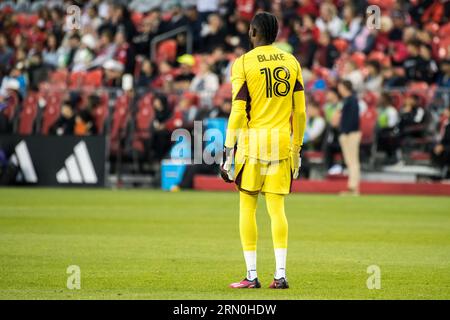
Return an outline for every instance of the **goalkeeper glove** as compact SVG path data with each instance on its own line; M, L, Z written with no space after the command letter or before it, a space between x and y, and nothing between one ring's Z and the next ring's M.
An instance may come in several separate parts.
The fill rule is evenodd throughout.
M232 164L234 156L234 148L229 148L225 147L223 151L223 159L222 163L220 167L220 173L223 180L227 183L231 183L234 181L233 176L231 172Z
M301 149L296 150L298 151L292 150L290 155L291 163L292 175L293 179L297 179L298 178L301 166L301 160L300 153Z

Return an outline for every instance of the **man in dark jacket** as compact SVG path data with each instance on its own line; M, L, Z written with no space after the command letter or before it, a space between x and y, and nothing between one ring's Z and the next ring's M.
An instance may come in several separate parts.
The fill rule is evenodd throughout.
M450 169L449 171L450 163L450 105L445 111L446 119L442 127L440 136L440 140L438 144L434 148L432 152L432 156L433 162L439 166L439 167L443 168L447 167L446 169L445 178L450 178Z
M343 154L344 160L349 172L348 187L347 194L358 195L359 193L360 171L359 150L361 135L359 119L359 106L358 101L353 91L352 83L346 79L338 83L338 91L343 99L343 104L340 123L340 135L339 140Z

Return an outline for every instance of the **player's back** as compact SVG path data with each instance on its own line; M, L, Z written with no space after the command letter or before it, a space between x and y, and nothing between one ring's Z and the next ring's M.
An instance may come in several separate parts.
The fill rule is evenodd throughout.
M242 69L248 90L247 112L248 120L248 129L258 131L258 148L267 150L268 154L264 155L258 152L257 158L270 160L286 158L289 152L290 133L291 131L290 119L293 106L293 93L295 89L303 85L298 81L301 70L298 62L295 57L290 54L283 51L272 45L257 47L239 58L236 62L242 64ZM246 140L249 148L255 147L256 143ZM274 146L278 149L278 155L270 153ZM272 137L276 131L277 137L276 141L272 141ZM253 155L255 152L248 151L247 154Z

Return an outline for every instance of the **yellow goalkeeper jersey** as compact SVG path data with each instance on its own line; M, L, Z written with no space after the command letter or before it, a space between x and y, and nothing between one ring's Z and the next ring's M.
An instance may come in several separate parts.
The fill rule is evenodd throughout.
M237 144L238 148L245 156L266 161L282 160L288 158L291 150L298 153L302 144L306 122L304 88L300 64L294 56L272 45L258 47L243 55L234 62L231 73L232 91L232 109L228 124L225 146L231 148Z

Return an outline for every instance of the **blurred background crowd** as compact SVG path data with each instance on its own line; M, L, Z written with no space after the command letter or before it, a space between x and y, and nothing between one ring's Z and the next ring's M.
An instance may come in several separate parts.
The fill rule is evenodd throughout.
M148 164L157 164L166 157L172 145L171 132L178 127L193 130L194 120L227 118L231 108L230 69L234 59L249 50L248 27L254 13L263 10L275 13L281 26L276 45L296 56L302 65L307 97L308 127L303 155L305 163L304 175L309 176L311 167L320 166L326 175L339 175L344 171L339 140L340 111L345 100L337 85L343 79L356 98L359 115L361 138L360 147L363 166L369 171L388 165L422 164L439 168L445 179L450 158L449 108L450 104L450 2L443 0L394 1L390 0L282 0L199 0L177 1L144 0L122 1L101 0L83 1L17 1L0 2L0 133L56 135L108 135L110 160L131 163L134 172L152 171ZM368 24L366 10L369 5L378 5L381 13L378 29ZM75 21L66 13L70 4L80 7L80 21Z

